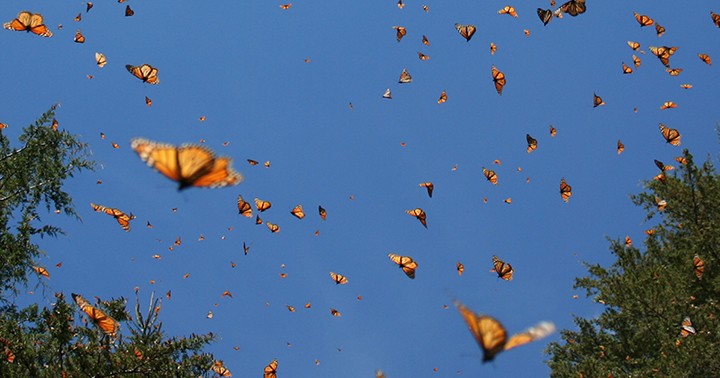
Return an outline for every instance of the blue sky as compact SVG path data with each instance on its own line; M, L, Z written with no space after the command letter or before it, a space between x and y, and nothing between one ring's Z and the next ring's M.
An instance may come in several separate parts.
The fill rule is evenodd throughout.
M66 237L38 240L47 257L39 262L50 270L49 292L38 291L22 300L50 304L52 291L134 300L133 288L139 287L141 300L172 290L172 299L163 301L162 319L168 334L215 333L220 339L209 348L237 376L256 375L275 357L280 377L367 377L380 368L390 377L548 375L543 348L558 335L500 354L493 363L481 365L481 352L451 302L455 297L477 312L497 317L513 334L541 321L552 321L560 328L573 328L572 315L593 316L603 309L572 288L574 278L586 274L582 262L610 264L607 238L630 237L640 246L644 230L654 225L628 199L657 173L653 158L671 165L685 147L701 161L718 152L717 71L698 59L697 52L718 56L718 28L711 22L709 5L694 0L681 7L671 1L589 2L586 14L552 20L545 28L535 14L536 7L549 8L548 2L514 3L520 18L496 14L508 3L464 1L406 1L402 10L393 2L294 2L290 10L279 9L280 2L97 2L88 14L83 3L11 0L0 5L5 23L22 10L42 13L55 35L50 39L4 29L0 34L5 50L0 118L11 138L56 102L59 125L89 143L99 169L73 177L66 185L82 217L82 222L53 214L45 218L66 229ZM175 144L204 142L219 155L230 156L246 181L231 188L175 190L177 185L146 166L128 146L134 136ZM261 217L282 227L277 234L236 213L237 194L250 201L257 196L274 204ZM90 201L136 214L130 233L124 232L111 217L91 211ZM150 86L129 75L124 66L145 63L159 68L160 85ZM684 70L672 78L647 46L679 46L670 64ZM420 265L412 281L386 257L390 252L413 257ZM492 254L514 265L515 279L506 283L490 272ZM657 129L660 122L682 133L681 147L667 145ZM632 12L649 15L668 30L661 38L652 27L640 28ZM490 76L492 64L505 73L508 83L499 97ZM454 29L454 23L474 24L478 31L468 43ZM427 230L404 211L418 207L427 211ZM560 200L559 182L563 176L574 189L568 204ZM630 64L635 53L643 62L631 75L622 75L621 62ZM500 179L496 187L485 181L481 167L495 170ZM538 140L538 150L526 154L526 132ZM334 285L329 270L348 276L348 285ZM301 203L308 217L299 221L288 212ZM396 83L404 67L414 77L411 84ZM98 69L94 52L104 52L109 64ZM407 35L397 43L394 25L405 26ZM592 108L592 93L600 95L607 105ZM247 165L246 159L271 162L270 168ZM418 183L435 182L433 199ZM84 45L72 42L78 28L87 37ZM629 49L627 40L639 41L644 54ZM677 109L658 110L664 101L676 101ZM318 204L328 210L326 222L317 215ZM458 260L466 266L462 278L454 270ZM619 138L626 146L621 156L614 149ZM442 90L447 90L447 103L436 104ZM551 123L559 130L555 139L547 133ZM381 98L387 87L392 90L393 100ZM127 3L136 13L124 18ZM430 56L428 61L418 60L417 51ZM332 317L329 308L340 310L342 317ZM497 53L490 55L489 43L497 44ZM168 249L179 236L183 244ZM244 257L242 242L251 247ZM228 289L234 298L220 297Z

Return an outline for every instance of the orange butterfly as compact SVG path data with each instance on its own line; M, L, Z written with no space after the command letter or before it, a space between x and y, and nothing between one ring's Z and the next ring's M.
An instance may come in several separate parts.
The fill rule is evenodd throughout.
M702 279L703 273L704 275L705 266L705 262L696 254L693 259L693 262L694 272L696 276L699 280Z
M513 17L517 18L519 16L518 15L515 8L511 6L505 6L505 7L497 11L499 12L496 13L501 14L507 14Z
M119 327L119 323L99 309L93 306L84 298L78 294L72 293L72 297L81 310L86 313L93 322L106 334L112 338L116 337Z
M231 377L232 375L230 371L225 367L222 360L215 360L213 364L211 368L211 369L214 373L218 374L219 377Z
M555 12L555 17L561 18L563 13L567 13L574 17L580 14L585 13L586 9L585 0L570 0L559 7Z
M258 211L263 212L270 208L271 207L271 203L269 201L265 201L258 198L255 198L254 202Z
M531 153L533 151L537 149L537 143L539 142L528 134L526 134L526 140L528 145L527 148L527 153Z
M426 213L420 208L416 208L412 210L406 210L405 212L409 215L416 217L427 230L426 215Z
M414 279L415 277L415 272L418 266L418 265L411 257L407 256L402 256L395 254L391 253L387 255L392 261L398 265L409 278Z
M30 32L43 37L50 37L54 34L43 24L43 16L38 13L32 13L28 11L21 11L16 18L9 22L3 24L4 28L9 30Z
M333 316L338 317L342 316L341 312L340 312L337 310L333 308L330 308L330 311Z
M674 54L678 48L677 47L659 46L661 47L649 46L648 49L660 60L662 64L668 68L670 67L669 60L670 56Z
M272 233L276 233L280 231L280 229L278 225L270 222L269 221L265 223L268 228Z
M549 129L549 130L551 137L555 137L557 133L557 131L555 127L551 125Z
M129 17L134 15L135 13L128 4L127 6L126 4L125 15L127 17Z
M677 129L668 128L664 124L660 123L659 128L664 138L665 138L666 142L674 146L679 146L681 143L681 136Z
M677 104L671 101L667 101L669 102L664 102L662 106L661 105L660 110L663 110L673 108L677 108Z
M241 195L238 195L237 204L238 210L240 215L250 218L252 217L252 208L250 204L251 203L246 202Z
M714 24L719 28L720 28L720 14L717 14L711 11L711 18Z
M422 38L422 42L424 45L428 45L430 44L429 41L425 35L423 35Z
M278 363L277 359L273 359L264 369L263 376L263 378L277 378L277 374L276 376L277 371Z
M644 27L653 25L654 24L654 20L648 16L644 15L641 15L635 12L634 11L634 16L637 21L640 25L640 27Z
M96 62L99 68L100 67L101 68L105 66L107 63L106 56L105 58L104 54L96 52L95 55Z
M656 23L655 26L657 36L660 37L665 33L666 29L659 24L660 23Z
M553 17L553 13L550 9L544 10L541 8L537 8L537 12L536 10L538 16L545 26L551 21Z
M293 5L290 3L286 4L283 4L279 5L280 8L284 10L290 9L289 8Z
M455 305L464 319L476 341L483 351L483 363L493 360L495 356L499 353L528 343L545 337L554 332L555 328L554 324L549 322L542 322L534 326L523 332L514 335L508 338L506 330L499 321L489 316L476 314L465 306L457 301L455 301Z
M445 103L447 100L447 95L445 90L443 90L437 102L439 104Z
M326 208L325 210L322 206L318 206L318 208L319 214L322 220L326 220L327 215Z
M178 191L190 187L206 187L215 188L238 184L243 180L243 176L231 167L232 159L227 157L216 157L211 149L203 146L187 144L177 147L170 144L160 143L141 138L134 138L131 142L131 147L147 165L152 167L171 180L178 182Z
M145 102L147 106L151 106L152 104L152 100L146 96L145 98Z
M91 2L87 2L86 5L86 13L90 11L89 10L93 8L94 4Z
M617 142L617 154L619 155L623 152L625 147L623 143L619 140Z
M494 55L495 54L497 50L497 46L492 42L491 41L490 48L491 55Z
M496 90L499 95L503 95L502 94L503 89L506 84L506 78L504 73L500 71L494 66L492 66L491 72L493 80Z
M144 82L155 85L159 83L158 73L158 69L151 66L147 64L143 64L140 66L133 66L128 64L125 67L131 74Z
M627 247L631 247L632 245L632 241L630 237L628 236L626 236L625 239L625 246Z
M120 225L125 231L130 231L130 220L135 219L135 217L132 213L128 215L123 212L119 210L114 208L110 208L92 203L91 202L91 207L97 212L103 212L114 217Z
M39 274L49 279L50 277L49 273L47 269L43 267L32 266L32 269Z
M638 42L631 41L627 41L628 46L633 50L637 51L639 49L640 45Z
M394 28L396 31L396 38L399 43L403 37L407 34L406 28L401 26L393 26L393 30Z
M429 56L424 54L420 52L418 52L418 55L419 59L425 61L425 60L429 60L430 58Z
M563 178L562 177L560 184L560 190L561 198L562 198L564 202L568 202L570 197L572 196L572 187L566 183L565 179Z
M705 63L709 65L712 65L712 61L709 55L701 53L698 53L698 57Z
M635 67L636 68L640 67L641 63L641 60L636 55L632 55L633 63Z
M514 271L511 265L501 260L496 256L492 256L493 265L493 269L491 270L497 273L499 278L509 281L513 278Z
M305 213L303 212L302 205L298 205L291 210L291 214L298 218L299 219L301 219L305 217Z
M475 26L470 24L466 25L461 25L463 24L456 23L455 26L456 30L465 38L468 43L476 31L476 27Z
M677 76L684 70L681 68L667 68L666 71L671 76Z
M487 169L483 167L483 173L487 180L493 184L493 185L497 185L498 180L498 176L497 175L494 171L490 170Z
M623 62L622 61L622 66L623 74L632 74L633 72L632 68L631 68L628 66Z
M412 82L412 78L411 76L405 68L402 71L398 82L402 84L403 83L408 83Z
M82 34L80 30L77 30L76 34L74 38L74 42L76 43L80 43L81 44L85 42L85 38L83 34Z
M427 191L429 197L432 198L432 194L434 189L434 184L431 182L426 182L418 184L421 187L425 187Z
M674 159L679 163L683 165L685 165L689 162L688 161L685 157L679 156Z
M685 317L682 323L681 324L681 335L682 337L686 337L692 334L692 335L696 335L696 331L692 325L692 323L689 317Z
M605 103L600 96L599 96L594 93L593 106L593 107L597 107L603 105L605 105Z
M458 261L456 264L456 269L459 276L463 276L462 275L464 271L464 265L460 262Z
M337 285L346 284L348 283L348 279L344 276L340 274L337 274L333 272L330 272L329 274L333 280Z

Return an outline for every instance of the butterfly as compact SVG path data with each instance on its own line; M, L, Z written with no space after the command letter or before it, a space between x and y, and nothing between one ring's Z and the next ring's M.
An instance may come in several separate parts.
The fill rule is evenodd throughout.
M16 18L9 22L3 24L4 28L9 30L30 32L43 37L51 37L53 34L44 24L43 16L38 13L32 13L28 11L21 11Z
M709 55L701 53L698 53L698 57L705 63L709 65L712 65L712 61Z
M420 187L425 187L427 191L429 197L432 198L432 194L434 189L434 184L431 182L424 182L419 184Z
M711 18L714 24L719 28L720 28L720 14L717 14L711 11L710 14L711 14Z
M585 0L570 0L562 5L556 10L555 15L557 16L563 13L567 13L574 17L578 15L586 12Z
M93 322L106 334L112 338L115 338L119 327L119 323L99 309L91 305L82 295L78 294L72 293L72 297L81 310L86 313Z
M455 301L455 305L468 326L470 331L478 344L483 351L483 363L493 360L495 356L499 353L528 343L545 337L554 332L555 328L554 324L549 322L542 322L534 326L523 332L514 335L508 338L506 330L501 323L492 317L485 315L479 315L457 301Z
M538 16L545 26L551 21L553 17L553 13L550 9L544 10L541 8L537 8L537 12L536 10Z
M326 208L325 210L322 206L318 206L318 208L319 214L322 220L326 220L327 215Z
M269 221L265 223L268 228L272 233L276 233L280 231L280 229L278 225L270 222Z
M602 105L605 105L605 103L600 96L599 96L594 93L593 104L593 106L594 108Z
M537 149L537 140L532 137L528 134L526 134L526 140L528 145L527 148L527 153L531 153L533 151Z
M343 315L337 310L333 308L330 308L330 310L331 314L335 317L339 317Z
M627 41L628 46L633 50L637 51L639 49L640 45L640 43L632 41Z
M660 110L663 110L673 108L677 108L677 104L671 101L667 101L669 102L664 102L662 106L661 105Z
M276 376L277 371L278 363L277 359L273 359L264 369L263 376L263 378L277 378L277 374Z
M498 176L497 175L494 171L490 170L487 169L483 167L483 173L487 180L493 184L493 185L497 185L498 180Z
M398 0L397 6L399 9L403 9L405 6L405 5L402 0Z
M293 5L290 3L286 4L283 4L279 5L280 8L284 10L290 9L289 8Z
M346 284L348 283L348 279L344 276L340 274L337 274L333 272L329 272L330 276L336 284L337 285Z
M91 2L87 2L86 5L86 13L90 11L89 10L93 8L94 4Z
M382 97L388 99L392 99L392 94L390 89L388 88L385 92Z
M103 67L107 64L107 61L105 55L101 53L97 52L96 51L95 56L96 62L98 66L98 67L102 68Z
M497 46L492 42L490 44L489 50L490 48L491 55L493 55L495 54L497 50Z
M635 55L632 55L633 65L634 63L635 68L636 68L640 67L641 63L641 62L640 58Z
M81 44L85 42L85 38L83 34L82 34L80 30L77 30L76 34L74 38L74 42L76 43L80 43Z
M674 54L678 48L677 47L659 46L661 47L649 46L648 49L660 60L662 64L668 68L670 67L669 60L670 56Z
M655 198L658 211L664 211L666 208L668 204L666 200L655 197L657 198Z
M674 167L670 165L666 165L662 162L658 160L655 159L654 162L656 166L657 167L659 168L661 172L669 171L674 169Z
M430 58L429 56L424 54L420 52L418 52L418 55L419 59L425 61L425 60L429 60Z
M440 97L438 98L437 103L440 104L445 103L447 100L447 95L445 90L444 89L441 93Z
M493 267L492 271L496 272L499 278L508 281L512 280L514 271L511 265L501 260L496 256L493 255L492 258L493 263Z
M206 187L215 188L238 184L243 180L243 176L231 167L232 159L227 157L216 157L212 150L204 146L185 144L178 147L170 144L160 143L141 138L134 138L131 142L131 147L147 165L152 167L171 180L178 182L178 191L190 187Z
M425 45L430 45L429 41L425 35L423 35L422 38L422 43Z
M625 147L623 143L619 140L617 142L617 154L619 155L623 152Z
M305 217L305 213L303 212L302 205L298 205L291 210L291 214L299 219L301 219Z
M416 208L412 210L406 210L405 212L409 215L416 217L427 230L426 215L426 213L420 208Z
M565 179L563 178L562 177L560 184L560 190L561 198L562 198L564 202L568 202L570 197L572 196L572 187L566 183Z
M653 25L654 24L654 20L648 16L639 14L635 12L634 11L634 16L637 21L640 25L640 27L644 27Z
M630 237L628 236L626 236L625 239L625 246L627 247L631 247L632 245L632 241Z
M230 371L225 367L222 360L215 360L211 368L211 370L215 373L220 377L231 377L232 375Z
M623 62L622 63L622 68L623 74L632 74L633 72L632 68L631 68L628 66Z
M245 201L241 195L238 195L237 204L239 214L246 217L251 218L252 216L252 208L250 204L246 201Z
M460 262L458 261L456 264L456 269L459 276L463 276L462 275L464 271L464 265Z
M145 102L147 106L151 106L152 104L152 100L146 96L145 98Z
M255 224L258 225L263 224L263 220L258 216L260 215L256 215L256 217Z
M147 64L143 64L140 66L133 66L128 64L125 67L131 74L144 82L155 85L159 83L158 73L158 69L151 66Z
M704 275L705 266L705 262L696 254L693 259L693 262L694 272L696 276L699 280L702 279L703 273Z
M127 17L129 17L134 15L135 13L128 4L127 6L126 4L125 15Z
M455 26L456 30L460 33L461 36L465 38L468 43L476 31L476 27L475 26L470 24L466 25L461 25L463 24L456 23Z
M655 26L657 36L660 37L665 33L666 29L659 24L660 23L656 23Z
M677 76L684 70L681 68L667 68L666 71L671 76Z
M401 26L393 26L393 30L394 28L396 31L396 38L399 43L403 37L407 34L406 28Z
M679 163L683 165L685 165L689 162L688 161L685 157L679 156L674 159Z
M499 95L503 95L502 94L503 89L506 84L506 81L505 74L497 69L495 66L492 66L491 72L496 91Z
M128 215L123 212L119 210L114 208L110 208L92 203L91 202L91 207L97 212L103 212L114 217L120 225L125 231L130 231L130 220L135 219L135 217L132 213Z
M677 129L668 128L664 124L660 123L659 128L664 138L665 138L666 142L674 146L679 146L681 143L681 136Z
M496 13L501 14L507 14L513 17L517 18L519 16L518 15L515 8L511 6L505 6L505 7L497 11L499 12Z
M258 211L263 212L267 210L272 206L270 202L269 201L265 201L258 198L255 198L254 203L255 201L255 205Z
M387 255L394 263L398 265L409 278L414 279L415 277L415 270L417 269L418 265L411 257L407 256L402 256L395 254L391 253Z
M412 82L412 78L411 76L405 68L402 71L398 82L402 84L403 83L408 83Z
M689 317L685 317L681 324L681 335L682 337L686 337L692 334L692 335L696 335L696 331L694 327L693 328L692 323Z
M50 277L49 273L47 269L43 267L32 266L32 269L37 273L49 279Z
M551 125L549 128L549 130L551 137L555 137L557 133L557 131L555 127Z

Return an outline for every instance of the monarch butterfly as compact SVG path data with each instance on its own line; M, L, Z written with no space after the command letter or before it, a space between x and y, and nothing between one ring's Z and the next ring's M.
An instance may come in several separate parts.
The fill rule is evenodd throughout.
M272 233L276 233L280 231L280 229L278 225L270 222L266 222L266 225L268 228Z
M346 284L348 283L348 279L344 276L340 274L337 274L333 272L329 272L330 276L336 284L337 285Z
M602 105L605 105L605 103L602 99L601 97L594 93L593 96L594 96L593 101L593 106L594 108Z
M403 37L407 34L406 28L401 26L393 26L393 30L394 28L396 31L396 38L399 43Z
M483 352L483 363L493 360L496 355L502 351L511 349L545 337L554 332L555 328L554 324L550 322L541 322L523 332L514 335L508 338L506 330L498 320L486 315L479 315L457 301L455 301L455 305L468 326L470 331Z
M656 23L655 26L657 36L660 37L665 33L666 29L659 24L660 23Z
M392 99L392 94L390 89L388 88L385 92L382 97L388 99Z
M237 204L239 214L246 217L251 218L252 216L252 208L250 204L251 203L246 202L241 195L238 195Z
M325 210L322 206L318 206L318 208L319 214L322 220L326 220L327 215L326 208Z
M271 207L271 203L269 201L265 201L258 198L255 198L254 203L255 201L255 205L258 211L263 212L270 208Z
M104 333L112 338L115 338L119 327L119 323L99 309L91 305L83 296L79 294L71 293L72 297L81 310L86 313L89 317Z
M405 212L409 215L416 217L427 230L426 215L426 213L420 208L416 208L412 210L406 210Z
M498 176L497 175L494 171L490 170L487 169L483 167L483 173L487 180L493 184L493 185L497 185L498 180Z
M85 42L85 38L83 34L82 34L80 30L77 30L76 34L74 38L74 42L76 43L80 43L81 44Z
M430 45L429 41L425 35L423 35L422 38L422 43L425 45Z
M125 15L127 17L129 17L134 15L135 13L128 4L127 6L126 4Z
M585 0L570 0L562 5L556 10L555 15L557 16L563 13L567 13L574 17L578 15L586 12Z
M712 65L712 61L709 55L702 53L698 53L698 57L705 63L708 65Z
M668 204L666 200L656 197L655 200L658 211L664 211L666 208Z
M658 57L662 64L668 68L670 67L669 60L670 56L674 54L677 49L677 47L660 46L662 47L649 46L648 48L654 55Z
M331 311L332 316L337 317L338 317L342 316L341 312L333 308L330 308L330 313Z
M402 84L403 83L408 83L412 82L412 78L405 68L402 71L398 82Z
M204 146L185 144L178 147L170 144L160 143L141 138L134 138L131 142L131 147L147 165L152 167L171 180L178 182L178 191L190 187L206 187L215 188L238 184L243 180L243 176L231 167L232 159L227 157L216 157L212 150Z
M440 97L438 98L437 103L440 104L445 103L447 100L447 95L445 90L444 89L441 93Z
M679 146L681 143L681 136L677 129L668 128L664 124L660 123L659 128L662 134L666 141L666 143L670 144L674 146Z
M418 52L418 55L419 59L425 61L425 60L429 60L430 58L429 56L422 53L423 52Z
M459 276L463 276L462 275L464 271L464 265L460 262L458 261L456 264L456 269Z
M631 68L628 66L623 62L622 63L622 68L623 74L632 74L633 72L632 68Z
M91 2L87 2L86 5L86 13L90 11L89 10L93 8L94 4Z
M545 10L541 8L537 8L537 12L536 10L538 16L545 26L552 20L553 16L553 12L549 9Z
M682 337L686 337L689 335L696 335L696 331L692 325L692 323L689 317L685 317L681 324L681 335Z
M562 200L567 203L572 195L572 187L566 183L565 179L563 178L562 177L560 184L560 192Z
M32 13L28 11L20 11L16 18L9 22L3 24L4 28L9 30L30 32L43 37L50 37L54 34L43 24L43 16L39 13Z
M529 37L531 34L530 30L528 29L524 29L523 31L526 37Z
M301 219L305 217L305 213L303 212L302 205L300 205L300 204L296 206L291 210L291 214L299 219Z
M661 172L669 171L674 169L675 168L669 165L666 165L662 162L658 160L654 159L654 161L655 165L659 168Z
M489 49L490 48L491 55L493 55L495 54L497 50L497 46L492 42L491 41Z
M685 157L679 156L674 159L679 163L683 165L685 165L689 162L688 161Z
M465 38L468 43L476 31L476 27L475 26L470 24L466 25L461 25L463 24L456 23L455 26L456 30L460 33L461 36Z
M502 94L503 89L506 84L506 81L505 74L497 69L495 66L492 66L491 72L496 91L499 95L503 95Z
M666 71L671 76L677 76L684 70L681 68L667 68Z
M637 21L640 25L640 27L644 27L653 25L654 24L654 20L648 16L639 14L636 12L634 12L634 16Z
M719 28L720 28L720 15L715 13L711 11L710 14L711 14L711 18L714 24Z
M130 231L130 220L135 219L135 217L132 213L128 215L123 212L119 210L114 208L110 208L92 203L91 202L91 207L97 212L103 212L114 217L120 225L125 231Z
M434 189L434 184L431 182L424 182L419 184L420 187L425 187L427 191L429 197L432 198L432 194Z
M290 3L286 4L283 4L279 5L280 8L284 10L290 9L289 8L293 5Z
M146 96L145 98L145 102L148 107L152 105L152 100L148 97Z
M277 378L276 372L277 372L278 363L277 359L273 359L264 369L263 376L263 378Z
M232 375L229 370L225 367L222 360L215 360L211 369L214 373L218 374L219 377L231 377Z
M491 270L497 273L499 278L508 281L512 280L514 271L511 265L501 260L496 256L492 256L493 265L493 269Z
M256 217L255 224L258 225L263 224L263 220L258 216L260 215L256 215Z
M626 236L625 239L625 246L627 247L631 247L632 245L632 241L630 237L628 236Z
M49 273L47 269L43 267L32 266L32 269L37 273L49 279L50 277Z
M527 153L531 153L533 151L537 149L537 140L532 137L528 134L526 134L526 140L528 145L527 148Z
M693 259L693 263L694 271L695 274L699 280L702 279L703 274L705 269L705 262L696 254Z
M394 263L398 265L409 278L414 279L415 277L415 270L417 269L418 265L411 257L407 256L402 256L395 254L391 253L387 255Z
M663 110L673 108L677 108L677 104L671 101L667 101L669 102L664 102L662 106L661 105L660 110Z
M515 8L511 6L508 5L503 8L499 10L498 9L498 14L507 14L513 17L517 18L519 16L518 15Z
M627 41L628 46L633 50L636 51L639 49L640 45L640 43L632 41Z
M621 140L618 140L617 143L617 154L619 155L623 152L625 147Z
M556 136L557 132L557 131L555 127L551 125L549 128L550 135L554 138Z
M635 67L636 68L640 67L641 63L641 62L640 58L635 55L632 55L633 63Z
M158 73L158 69L151 66L147 64L143 64L140 66L133 66L128 64L125 67L131 74L144 82L155 85L159 83Z

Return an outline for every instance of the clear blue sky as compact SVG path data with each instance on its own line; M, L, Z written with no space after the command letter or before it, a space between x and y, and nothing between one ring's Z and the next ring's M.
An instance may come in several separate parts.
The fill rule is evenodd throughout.
M369 377L380 368L390 377L547 376L543 348L558 335L498 355L493 363L481 365L481 352L451 302L455 297L476 311L497 317L513 334L541 321L552 321L560 328L573 328L572 315L592 316L603 309L572 288L574 278L586 274L582 262L610 264L607 238L631 237L639 246L650 223L628 197L642 190L642 182L657 174L653 158L669 164L687 147L701 161L718 152L718 73L696 56L705 52L717 61L720 31L711 21L709 4L663 1L607 2L589 0L586 14L553 20L544 28L534 10L549 7L548 1L515 2L519 18L496 14L506 2L408 0L401 11L394 1L317 2L299 1L285 11L278 2L97 2L88 14L83 3L10 0L0 5L4 23L23 10L42 13L55 35L51 39L2 29L0 36L4 49L0 121L11 126L4 131L13 138L53 103L61 103L56 116L61 126L90 144L99 168L71 179L66 186L82 216L81 223L54 213L43 218L67 230L67 236L37 241L48 255L39 262L50 270L49 290L22 299L50 304L53 291L82 293L86 298L127 297L133 305L133 287L139 287L142 302L172 290L172 300L163 300L162 319L169 335L214 332L220 339L209 348L237 376L258 376L266 364L277 357L280 377ZM177 144L204 141L220 155L230 156L246 181L231 188L175 190L177 185L146 166L128 146L134 136ZM250 201L257 196L274 204L261 217L282 227L277 234L236 213L237 194ZM124 232L111 217L91 211L90 201L136 214L130 233ZM124 65L145 63L159 68L160 85L150 86L130 76ZM669 61L683 73L672 78L647 46L679 46ZM413 281L386 257L390 252L413 257L420 265ZM514 265L515 279L506 283L490 272L492 254ZM661 122L682 132L681 147L667 145L657 129ZM649 15L668 30L658 38L653 27L640 28L632 12ZM508 82L501 97L496 93L490 74L492 64L505 73ZM467 43L454 28L455 22L478 26L474 38ZM559 182L563 176L574 189L569 204L560 200ZM427 211L427 230L404 211L418 207ZM621 62L631 65L633 53L643 61L632 75L622 75ZM495 170L500 178L497 187L484 180L482 166ZM336 286L329 277L330 270L348 276L349 284ZM526 154L526 132L538 140L538 150ZM302 203L308 216L300 221L288 213ZM104 52L109 63L102 69L95 65L94 52ZM396 83L404 67L414 78L411 84ZM405 26L408 34L398 44L393 26ZM72 42L77 28L87 37L84 45ZM435 182L433 199L418 183ZM592 108L593 92L601 96L607 105ZM639 41L645 54L629 49L627 40ZM271 167L249 166L245 160L271 161ZM665 100L679 104L676 109L658 110ZM317 205L327 208L327 221L319 220ZM458 260L466 266L462 278L454 270ZM626 145L623 155L615 153L618 138ZM559 130L555 139L547 133L551 123ZM387 88L392 90L393 100L381 98ZM242 242L250 246L250 255L243 256ZM435 102L446 89L447 103ZM124 18L127 3L136 13ZM496 55L490 55L489 43L497 44ZM343 317L332 317L330 307L339 310ZM183 245L168 249L179 236ZM417 51L431 57L419 61ZM227 289L234 298L220 298Z

